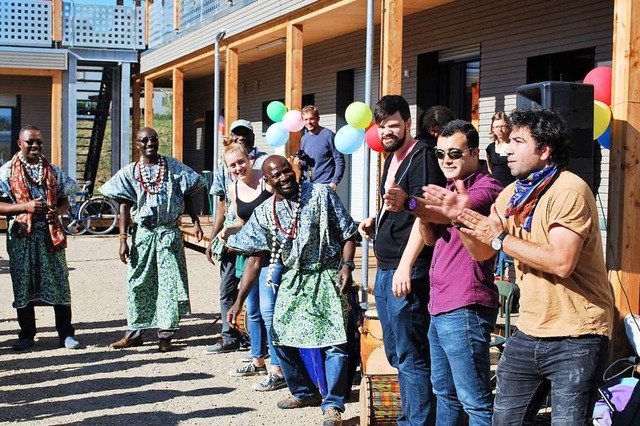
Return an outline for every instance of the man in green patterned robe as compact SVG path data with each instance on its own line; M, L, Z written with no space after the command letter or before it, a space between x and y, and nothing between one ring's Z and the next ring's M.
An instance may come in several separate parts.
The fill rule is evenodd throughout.
M123 338L109 346L118 349L142 345L142 334L145 329L158 327L159 351L164 352L171 350L171 340L179 325L180 316L190 313L186 261L182 236L177 221L186 208L194 224L198 242L202 239L203 233L191 196L205 185L204 178L174 158L158 155L159 139L155 130L151 128L142 128L137 132L136 139L141 155L140 160L124 167L100 188L101 193L117 200L120 204L119 232L120 246L119 254L121 261L128 264L127 307L128 330ZM135 223L131 231L131 249L127 242L127 230L130 218Z
M351 288L355 244L353 237L357 229L352 219L335 193L326 185L298 183L290 163L283 157L274 155L267 158L262 168L266 182L274 189L275 194L256 209L250 219L237 234L229 238L227 245L235 250L251 255L246 263L238 298L226 317L232 325L251 287L257 280L261 263L270 257L271 270L279 259L285 268L278 290L273 317L272 338L291 396L277 404L279 408L288 409L320 404L324 414L324 425L339 425L344 407L344 396L347 380L348 356L346 345L346 315L348 308L346 296ZM328 392L324 397L320 396L303 363L299 348L319 348L322 352Z

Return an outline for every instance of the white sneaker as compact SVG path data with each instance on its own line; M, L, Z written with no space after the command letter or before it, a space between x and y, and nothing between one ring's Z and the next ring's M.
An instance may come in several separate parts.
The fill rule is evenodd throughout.
M77 340L72 336L67 336L64 341L64 347L68 349L76 349L80 346L80 342Z

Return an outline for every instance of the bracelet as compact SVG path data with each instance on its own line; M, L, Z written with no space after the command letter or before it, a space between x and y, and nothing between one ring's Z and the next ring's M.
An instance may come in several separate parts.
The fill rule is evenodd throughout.
M126 233L120 233L118 236L118 238L120 241L127 240L128 236L128 234Z

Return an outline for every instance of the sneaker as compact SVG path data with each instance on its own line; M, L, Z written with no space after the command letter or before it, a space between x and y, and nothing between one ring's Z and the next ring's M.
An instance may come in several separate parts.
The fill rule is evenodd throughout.
M34 345L34 340L31 338L20 338L19 340L14 343L12 347L14 351L21 351L25 350L29 348Z
M60 339L60 347L63 347L69 349L76 349L80 346L80 342L77 340L72 336L67 336L64 340Z
M272 391L277 390L283 388L287 386L286 382L284 378L274 373L269 373L267 377L261 382L253 384L252 388L257 391Z
M215 354L231 352L236 351L240 349L240 345L238 341L230 343L220 342L214 344L214 345L207 346L202 350L206 354Z
M302 399L295 398L292 394L283 400L282 400L277 403L277 407L283 409L292 409L305 407L310 406L320 406L322 402L322 398L321 395L317 395L310 397Z
M335 407L331 406L324 410L323 417L323 421L322 426L342 426L341 412Z
M265 365L259 367L252 363L250 363L245 365L234 370L229 371L229 375L235 377L245 377L257 375L267 375L267 369Z

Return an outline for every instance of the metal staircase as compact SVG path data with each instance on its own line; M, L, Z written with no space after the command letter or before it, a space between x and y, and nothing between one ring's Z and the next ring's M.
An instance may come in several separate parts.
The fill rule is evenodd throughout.
M77 95L77 178L78 182L91 181L89 191L93 193L93 186L96 180L106 128L109 124L110 111L112 96L112 66L92 66L78 64Z

